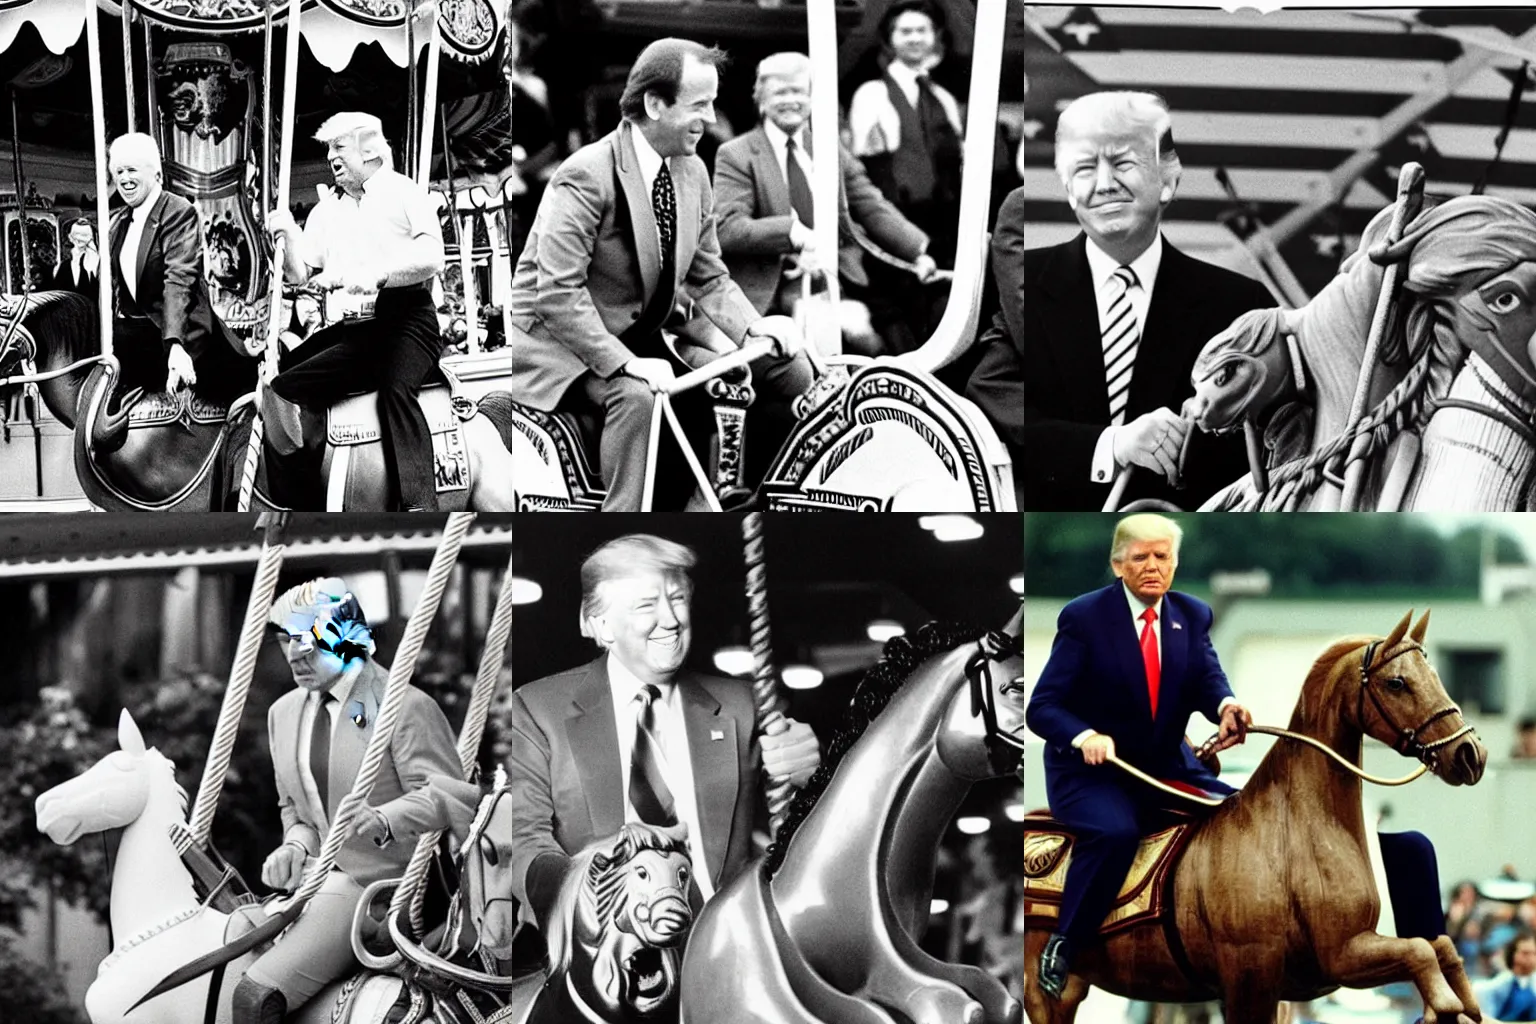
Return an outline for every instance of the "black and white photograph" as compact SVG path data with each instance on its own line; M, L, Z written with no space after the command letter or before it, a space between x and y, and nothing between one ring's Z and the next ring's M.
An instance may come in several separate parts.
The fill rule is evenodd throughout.
M1523 511L1532 502L1536 376L1530 284L1536 249L1532 83L1536 14L1517 7L1355 8L1226 12L1213 7L1033 5L1026 8L1025 184L1016 222L1023 235L1001 291L1019 304L1027 379L1022 484L1030 510Z

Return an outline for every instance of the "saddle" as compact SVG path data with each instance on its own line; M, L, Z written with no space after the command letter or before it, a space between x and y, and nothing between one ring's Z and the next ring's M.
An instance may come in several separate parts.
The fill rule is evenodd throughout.
M189 391L180 391L175 394L162 392L144 393L128 412L128 430L165 426L179 421L185 424L224 424L228 408L206 400Z
M1173 869L1187 844L1196 821L1190 820L1170 825L1142 838L1126 879L1100 929L1100 935L1108 935L1164 917L1171 905L1170 883ZM1045 811L1028 814L1024 820L1025 832L1023 856L1026 927L1054 929L1059 918L1063 889L1075 836L1070 829Z
M476 405L458 395L450 384L436 383L420 389L417 398L432 437L435 488L438 493L467 490L470 484L469 456L461 432L462 421L475 415ZM333 450L330 487L344 489L354 447L381 443L382 434L375 393L371 392L345 398L327 409L326 438Z

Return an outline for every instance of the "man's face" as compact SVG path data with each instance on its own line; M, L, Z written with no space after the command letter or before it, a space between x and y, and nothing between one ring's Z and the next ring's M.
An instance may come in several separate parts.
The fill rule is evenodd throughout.
M327 158L335 183L342 191L352 195L359 194L368 176L364 158L357 145L356 139L349 135L335 140L328 144Z
M928 60L934 49L936 38L933 23L927 15L918 11L907 11L896 17L891 29L890 44L896 58L909 66L920 67Z
M1106 252L1130 244L1150 245L1157 232L1163 207L1162 194L1164 184L1153 138L1148 130L1101 130L1079 136L1068 136L1061 145L1069 202L1082 229Z
M161 170L148 162L129 155L113 159L110 167L118 193L130 207L137 208L147 200L150 193L161 180Z
M91 228L86 225L76 224L70 228L69 239L74 250L84 250L92 240L93 234Z
M1523 977L1536 973L1536 938L1519 940L1515 948L1510 969L1515 975Z
M808 71L770 79L766 82L762 103L762 110L766 118L788 135L794 135L806 121L809 113L810 93L810 77Z
M668 682L684 663L691 642L690 585L682 574L645 571L629 577L606 581L602 584L606 606L597 619L597 634L625 666L645 683Z
M648 118L644 125L646 137L658 154L664 158L694 154L706 126L715 123L714 104L718 89L718 74L715 68L689 55L684 57L683 69L676 102L670 105L653 93L648 93L646 99Z
M312 614L293 614L283 624L287 638L282 640L295 684L306 691L325 691L331 689L342 678L347 666L341 657L320 647L313 632L314 618Z
M1150 541L1134 541L1130 543L1121 561L1112 561L1111 565L1114 572L1138 599L1150 606L1168 591L1172 583L1176 567L1172 540L1154 540Z

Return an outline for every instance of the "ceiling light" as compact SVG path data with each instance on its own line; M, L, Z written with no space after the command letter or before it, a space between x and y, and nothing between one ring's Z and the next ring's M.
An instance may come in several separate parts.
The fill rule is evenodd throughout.
M930 904L930 915L939 915L947 912L950 906L949 901L939 898L932 898Z
M727 675L742 676L752 673L755 666L754 657L748 648L741 646L732 646L719 649L713 654L713 663L717 670Z
M1022 803L1013 803L1005 806L1005 815L1010 821L1017 822L1023 822L1025 815L1025 810Z
M991 828L991 822L988 817L980 816L964 816L956 819L956 827L963 833L967 835L978 835L986 833Z
M1024 577L1022 572L1011 577L1009 581L1009 588L1016 594L1022 596L1024 593Z
M543 591L541 585L532 580L514 576L512 583L512 601L514 605L523 605L535 603L541 599Z
M902 624L892 619L877 619L870 622L866 628L866 632L869 639L877 643L884 643L896 637L904 635L906 631Z
M938 541L955 541L975 539L983 535L984 529L980 523L969 515L957 514L920 516L918 522L920 527L932 532Z
M811 689L820 686L824 678L823 673L815 667L806 665L786 665L782 672L782 679L785 686L790 689Z

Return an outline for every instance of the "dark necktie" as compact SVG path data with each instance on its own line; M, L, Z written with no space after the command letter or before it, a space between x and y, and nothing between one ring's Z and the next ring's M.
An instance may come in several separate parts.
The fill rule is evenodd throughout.
M1140 643L1149 694L1149 699L1152 715L1156 717L1160 684L1160 656L1157 637L1153 624L1157 617L1156 610L1147 607L1140 617L1144 624L1140 636Z
M652 195L653 207L661 237L662 255L662 263L665 268L675 266L675 242L676 220L675 194L668 166L664 159L653 185Z
M803 168L797 158L797 146L793 135L786 138L786 174L791 206L801 222L807 227L814 227L814 210L811 189Z
M639 705L636 711L637 726L632 751L629 791L629 800L642 822L657 826L669 826L677 823L673 796L662 774L660 745L655 733L655 702L660 696L659 688L646 683L636 695L635 700Z
M331 693L322 693L316 706L312 729L309 759L310 769L316 785L322 808L329 814L328 785L328 771L331 735L331 717L328 710L330 703L336 699Z

